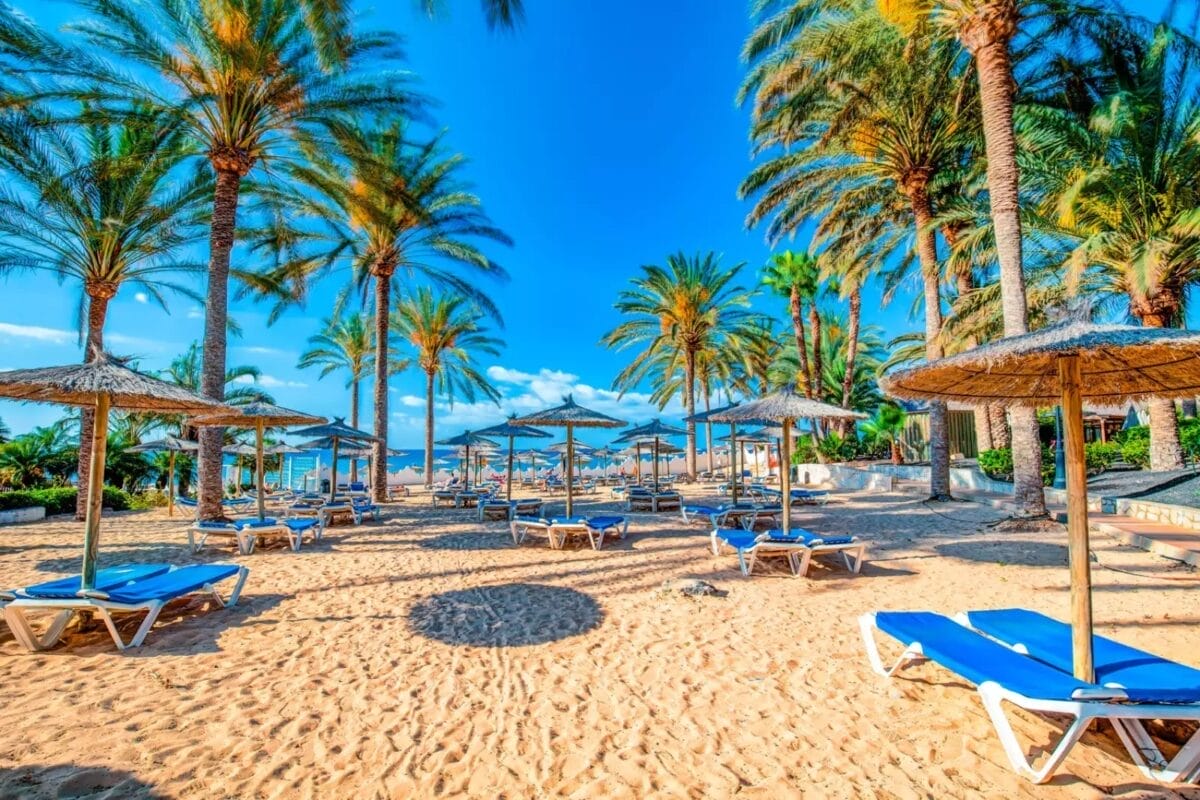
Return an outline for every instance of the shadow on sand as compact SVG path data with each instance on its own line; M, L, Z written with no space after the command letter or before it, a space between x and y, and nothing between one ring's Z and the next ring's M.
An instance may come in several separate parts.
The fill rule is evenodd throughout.
M38 764L0 769L0 798L87 798L91 800L167 800L171 795L160 792L131 773L99 766L72 764L45 765Z
M414 604L409 613L409 625L416 633L447 644L486 647L513 647L544 644L582 634L598 627L603 618L601 607L590 595L571 589L541 584L507 583L446 592L434 595Z

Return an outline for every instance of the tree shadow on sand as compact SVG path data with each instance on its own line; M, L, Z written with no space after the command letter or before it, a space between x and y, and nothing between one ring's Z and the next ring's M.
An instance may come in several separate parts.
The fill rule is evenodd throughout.
M86 798L90 800L168 800L170 795L157 790L131 773L100 766L73 764L44 765L39 764L0 769L0 798Z
M449 533L420 538L415 540L419 547L433 550L466 551L510 550L514 547L511 535L507 532L480 532L472 531L460 533Z
M486 647L514 647L544 644L582 634L598 627L603 618L601 607L590 595L571 589L541 584L509 583L446 592L428 597L414 605L409 613L409 625L416 633L447 644Z
M939 543L933 547L941 555L981 563L1022 565L1023 566L1067 568L1068 564L1068 551L1067 546L1024 539L1008 539L1001 541L963 541Z

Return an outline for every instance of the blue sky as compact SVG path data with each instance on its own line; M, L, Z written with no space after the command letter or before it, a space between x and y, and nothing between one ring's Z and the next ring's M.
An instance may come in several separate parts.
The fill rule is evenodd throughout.
M416 3L360 4L366 26L395 28L406 37L409 66L420 76L423 89L440 102L434 115L449 131L448 142L472 160L467 172L495 222L515 239L515 246L491 251L512 276L506 284L484 283L504 311L506 350L484 363L504 395L503 404L461 404L439 410L439 436L499 421L508 410L535 410L573 390L579 402L635 422L657 414L638 393L620 401L607 388L629 356L600 348L598 338L620 320L612 302L642 264L659 262L672 251L714 250L729 264L747 262L743 283L752 284L770 253L761 232L744 230L745 205L735 192L749 165L746 113L733 104L743 70L737 54L749 27L745 4L736 0L608 0L604 3L527 0L527 22L515 33L487 32L475 0L447 0L446 14L433 22L411 10ZM281 404L325 415L346 415L348 399L341 379L295 369L296 358L326 315L339 284L331 280L317 287L306 308L293 310L267 328L266 308L242 301L230 306L245 335L230 342L229 364L255 364L263 370L262 383ZM0 283L0 369L72 362L81 357L76 339L78 287L25 273ZM144 368L160 368L202 334L202 309L182 297L172 303L169 316L127 287L112 303L105 337L111 350L140 357ZM392 379L391 445L420 446L422 379L414 373ZM910 316L913 295L906 291L885 309L872 287L864 304L868 323L880 324L887 337L920 327ZM16 433L57 418L59 408L0 402L0 416ZM47 26L56 27L74 13L70 5L17 0L16 5ZM776 300L765 299L762 307L784 312Z

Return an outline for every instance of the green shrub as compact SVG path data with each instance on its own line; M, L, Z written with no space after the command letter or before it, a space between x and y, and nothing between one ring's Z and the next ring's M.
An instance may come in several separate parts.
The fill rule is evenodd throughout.
M1180 420L1180 434L1181 444L1187 457L1193 460L1200 459L1200 419L1190 418Z
M1132 441L1143 440L1148 442L1150 436L1149 427L1145 425L1140 425L1119 431L1115 437L1116 442L1123 445L1128 442Z
M1122 449L1120 445L1114 442L1090 442L1085 447L1085 453L1087 472L1097 474L1106 470L1121 456Z
M1150 461L1150 445L1148 437L1144 438L1128 438L1121 447L1121 454L1124 462L1142 469L1148 468Z
M995 480L1011 481L1013 476L1013 462L1011 448L999 448L981 451L978 456L978 463L981 470L986 476Z
M73 487L0 492L0 510L41 506L46 508L47 515L73 514L76 506L77 489ZM105 486L103 506L118 511L131 509L134 501L129 494L117 488Z

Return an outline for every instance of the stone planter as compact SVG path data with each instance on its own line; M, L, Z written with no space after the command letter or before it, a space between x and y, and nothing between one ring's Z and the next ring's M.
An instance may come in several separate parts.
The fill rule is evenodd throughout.
M46 511L44 507L33 507L0 511L0 525L6 525L38 521L46 519Z

